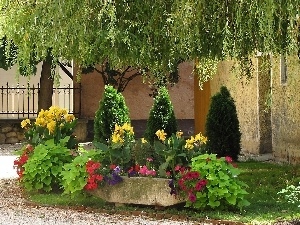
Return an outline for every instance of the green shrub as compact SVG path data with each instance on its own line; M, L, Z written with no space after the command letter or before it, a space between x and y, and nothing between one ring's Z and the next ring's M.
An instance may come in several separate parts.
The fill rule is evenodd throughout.
M102 100L100 101L98 110L96 112L94 123L94 141L99 142L106 143L109 139L114 131L115 124L123 124L127 122L130 122L129 113L128 107L126 105L125 100L122 94L117 92L118 91L111 86L106 84Z
M176 120L174 111L167 88L163 87L158 90L158 93L154 100L154 103L150 111L149 120L148 118L147 125L145 134L145 138L152 143L155 139L158 140L156 135L155 133L159 130L163 130L167 133L167 137L170 137L171 135L176 133L177 129L177 122Z
M55 143L54 139L47 140L44 144L40 144L36 146L32 153L24 165L23 164L24 170L20 177L20 181L28 191L34 190L39 192L40 190L48 192L54 189L60 188L62 175L61 174L64 164L72 161L73 157L71 153L71 150L66 147L68 141L70 137L66 137L63 139L61 139L59 143Z
M220 157L226 156L230 156L235 160L237 160L241 149L240 143L241 139L241 135L239 127L239 123L236 109L234 101L226 87L222 86L219 93L218 93L212 97L211 102L210 108L207 116L206 125L206 133L208 140L207 146L208 152L215 153Z

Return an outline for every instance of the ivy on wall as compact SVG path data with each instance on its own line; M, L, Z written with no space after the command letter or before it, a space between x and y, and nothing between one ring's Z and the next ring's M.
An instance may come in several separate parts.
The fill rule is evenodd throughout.
M218 61L226 59L234 59L238 60L245 75L249 76L250 58L258 52L278 54L282 53L295 54L299 53L300 0L169 0L144 1L122 0L91 0L87 1L77 0L52 1L46 0L0 0L0 36L12 41L18 48L17 62L28 63L35 61L41 61L46 58L49 50L54 59L75 60L79 66L83 68L108 59L112 68L121 68L129 65L136 68L147 68L147 75L150 80L165 80L166 75L176 70L178 61L192 60L199 59L195 71L200 77L200 83L211 77L214 72L214 67ZM10 48L10 41L6 45L7 53Z

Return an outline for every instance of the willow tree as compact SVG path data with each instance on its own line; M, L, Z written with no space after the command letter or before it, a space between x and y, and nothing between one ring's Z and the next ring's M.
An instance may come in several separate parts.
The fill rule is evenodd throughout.
M18 53L17 62L29 63L32 56L40 60L46 60L49 50L54 59L74 60L82 69L108 59L112 68L121 68L129 65L136 68L147 68L149 79L158 84L166 82L166 75L176 70L178 61L196 60L196 69L202 81L210 78L218 61L226 59L237 59L246 73L251 65L251 57L258 52L278 54L296 54L299 50L299 18L300 0L201 0L167 0L145 1L119 0L92 0L88 1L76 0L53 1L43 0L0 0L1 4L2 36L4 34L18 46Z

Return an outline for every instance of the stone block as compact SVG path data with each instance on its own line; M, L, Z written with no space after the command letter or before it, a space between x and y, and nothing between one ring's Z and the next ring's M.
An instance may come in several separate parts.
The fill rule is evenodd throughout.
M0 144L5 144L6 137L5 134L0 133Z
M12 131L13 130L12 126L6 125L2 127L1 130L2 133L7 133Z
M170 190L169 183L170 179L159 178L141 177L132 177L130 178L123 176L123 181L115 185L106 185L99 187L95 190L89 192L89 193L106 201L119 204L138 204L145 205L164 206L162 207L178 204L186 201L185 200L176 198L175 196L170 194L171 188Z
M19 142L19 141L17 137L8 137L10 138L6 138L5 143L10 144L14 144Z
M7 139L8 138L13 137L17 137L17 133L12 131L7 133L6 134Z
M23 133L19 132L17 132L17 139L18 137L19 141L23 141L25 139L25 135Z

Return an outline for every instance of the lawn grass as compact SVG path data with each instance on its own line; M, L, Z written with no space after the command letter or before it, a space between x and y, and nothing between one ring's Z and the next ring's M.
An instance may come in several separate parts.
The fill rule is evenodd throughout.
M240 162L238 165L242 172L238 178L243 181L250 187L246 188L249 193L247 200L251 202L250 206L244 208L242 211L229 209L223 210L210 210L198 211L180 206L164 208L163 213L177 215L184 215L195 218L203 218L227 220L236 221L253 224L271 224L275 221L282 220L291 220L300 219L300 209L297 205L293 205L289 203L283 198L277 194L281 189L286 187L287 184L297 184L300 180L300 166L286 165L281 165L273 163L259 162ZM103 201L87 195L78 195L71 199L69 195L49 194L31 194L29 198L32 201L39 204L53 205L58 206L69 206L80 207L78 206L90 207L96 209L119 210L153 212L157 211L153 207L135 206L128 206L116 209L110 204L106 204Z

